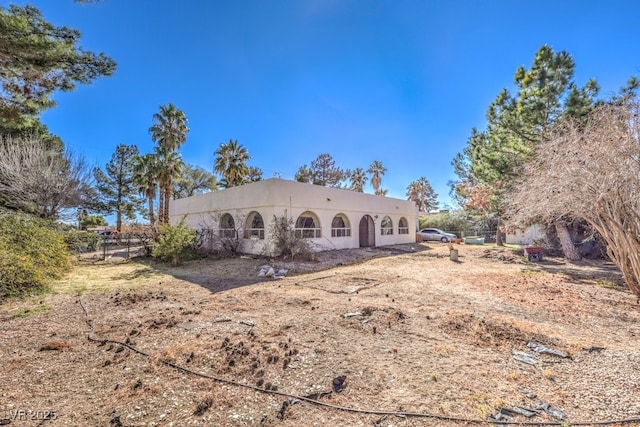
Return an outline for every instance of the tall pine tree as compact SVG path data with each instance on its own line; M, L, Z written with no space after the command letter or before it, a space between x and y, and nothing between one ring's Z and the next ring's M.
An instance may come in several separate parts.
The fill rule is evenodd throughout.
M116 228L119 233L122 227L122 220L123 216L130 219L135 218L136 212L141 210L143 205L143 199L140 198L136 187L134 184L134 159L138 157L138 148L134 145L130 145L119 144L109 162L105 165L105 171L99 168L94 168L94 175L99 201L97 210L107 214L116 214Z
M506 89L500 92L487 111L487 128L482 131L473 129L466 148L453 159L453 166L460 179L452 185L456 196L468 207L473 207L499 220L504 219L504 202L512 185L521 173L523 166L554 124L566 117L581 117L593 107L598 90L597 83L592 79L583 87L578 87L574 81L575 62L567 51L556 52L545 44L536 53L532 66L527 70L522 66L517 69L514 78L517 90L513 95ZM557 218L554 222L566 257L574 259L578 256L570 240L563 218ZM498 243L501 244L501 233L498 231Z

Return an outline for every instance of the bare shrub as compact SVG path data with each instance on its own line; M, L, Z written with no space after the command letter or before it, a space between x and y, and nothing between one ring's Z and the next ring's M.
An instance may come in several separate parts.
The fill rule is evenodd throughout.
M125 226L123 230L129 237L131 239L138 242L142 245L144 252L149 257L152 253L153 247L159 236L157 230L153 227L145 225L134 223Z
M550 137L539 146L534 160L526 166L523 179L512 197L510 204L511 216L527 221L558 218L564 216L585 221L606 241L608 254L621 271L630 290L640 298L640 140L639 103L631 102L624 105L601 104L582 121L568 120L560 124L551 132Z
M307 239L296 236L293 219L285 216L274 216L269 228L269 244L272 253L270 255L276 256L291 257L291 258L300 257L307 260L315 260L315 254L313 250L311 242Z
M7 137L0 137L0 196L5 204L12 208L35 214L41 218L58 219L64 209L90 204L94 194L91 187L91 171L83 158L74 155L68 150L62 152L49 149L44 142L36 138L14 139Z
M196 241L196 250L202 251L224 257L233 256L240 252L243 227L247 215L239 214L232 215L229 213L216 212L210 215L210 219L200 224L200 229Z

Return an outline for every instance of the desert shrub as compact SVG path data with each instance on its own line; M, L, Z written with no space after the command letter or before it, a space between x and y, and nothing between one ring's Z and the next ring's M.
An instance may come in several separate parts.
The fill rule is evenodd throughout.
M300 257L304 259L311 260L315 260L315 254L312 248L310 241L304 238L296 236L293 219L285 216L278 217L274 215L272 222L269 227L269 241L272 252L270 255L288 257Z
M99 247L101 239L97 234L90 232L73 230L64 234L64 239L68 249L75 253L83 253L96 251Z
M9 296L21 296L29 293L40 292L44 290L49 280L59 278L71 268L70 254L62 234L50 223L24 214L14 213L1 213L0 218L0 298L5 298Z
M0 249L0 299L12 296L19 296L29 291L34 291L38 292L44 289L46 281L42 273L35 266L29 257L4 249Z
M227 212L215 212L210 215L209 219L203 221L197 234L195 247L199 252L219 258L233 257L240 253L243 233L242 225L246 223L246 215L237 214L233 215Z
M134 223L126 226L125 232L132 238L138 241L142 245L144 252L148 257L152 255L153 246L157 239L157 232L155 228L148 225Z
M158 244L153 250L153 256L159 259L163 262L168 262L175 266L180 265L183 261L197 257L194 247L196 232L181 221L178 225L174 226L169 224L162 224L160 227L160 234Z

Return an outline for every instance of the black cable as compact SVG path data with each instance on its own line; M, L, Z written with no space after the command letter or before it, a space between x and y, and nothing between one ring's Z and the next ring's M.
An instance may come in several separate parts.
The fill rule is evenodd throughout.
M254 390L262 393L276 395L310 403L319 406L346 412L373 415L421 418L429 418L460 423L477 424L517 425L526 426L587 426L640 423L640 417L615 420L587 421L578 422L556 421L518 421L496 420L487 420L452 416L429 413L377 410L365 409L335 405L306 397L273 390L268 390L251 385L194 371L166 360L160 360L163 364L188 374L226 384ZM93 337L94 327L80 296L77 297L85 315L85 321L90 328L87 338L92 342L109 343L121 345L145 357L151 356L127 343L106 339L97 339Z

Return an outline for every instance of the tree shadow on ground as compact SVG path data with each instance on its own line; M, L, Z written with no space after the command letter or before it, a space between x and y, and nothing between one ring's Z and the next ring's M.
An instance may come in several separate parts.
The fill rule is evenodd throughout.
M578 283L589 284L607 282L612 283L621 287L626 287L622 274L616 266L612 262L604 260L583 260L572 262L567 261L562 258L544 258L542 262L533 263L546 272L566 275L573 281Z
M388 246L324 251L315 254L315 260L273 258L243 254L227 258L218 258L208 257L188 262L176 267L165 264L146 258L135 258L131 260L145 266L141 271L130 273L120 278L134 280L140 277L146 277L149 273L149 268L161 273L169 275L177 279L196 284L214 293L220 292L251 285L278 280L271 277L259 277L258 275L262 266L269 265L276 271L281 270L287 270L286 277L290 277L333 269L365 262L371 259L391 257L429 251L433 249L425 244L415 244L393 245Z

